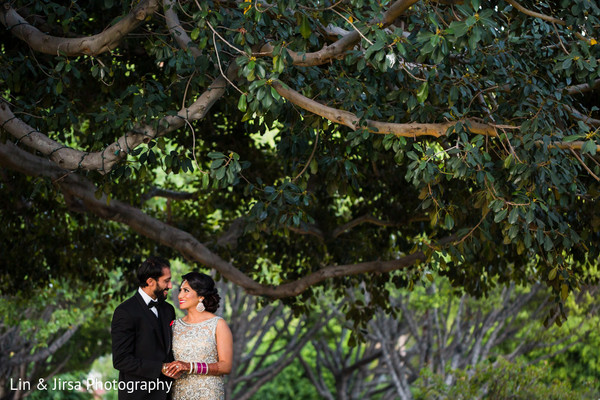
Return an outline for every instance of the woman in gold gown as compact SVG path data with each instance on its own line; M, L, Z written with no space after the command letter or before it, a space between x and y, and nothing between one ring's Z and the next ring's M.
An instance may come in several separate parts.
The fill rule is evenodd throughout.
M231 371L233 352L232 334L226 322L221 318L213 314L218 308L220 299L213 280L210 276L196 272L191 272L183 276L183 280L178 298L180 309L185 310L188 314L182 318L176 320L172 323L173 341L172 345L174 356L176 361L166 365L163 372L167 375L177 377L173 385L172 400L224 400L223 376Z

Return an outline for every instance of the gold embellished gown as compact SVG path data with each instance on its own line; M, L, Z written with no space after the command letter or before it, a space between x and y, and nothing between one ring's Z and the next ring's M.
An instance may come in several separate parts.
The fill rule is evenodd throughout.
M216 328L219 317L214 317L199 323L187 323L180 319L175 320L172 326L173 334L173 351L175 359L186 362L204 362L210 364L218 361L216 342ZM193 374L184 374L174 382L172 400L224 400L224 386L222 377Z

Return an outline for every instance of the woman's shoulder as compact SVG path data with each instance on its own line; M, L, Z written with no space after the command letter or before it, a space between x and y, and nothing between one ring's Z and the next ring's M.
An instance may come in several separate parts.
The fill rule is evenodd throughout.
M222 317L218 317L217 315L216 325L216 329L219 330L223 330L230 331L230 329L226 321Z

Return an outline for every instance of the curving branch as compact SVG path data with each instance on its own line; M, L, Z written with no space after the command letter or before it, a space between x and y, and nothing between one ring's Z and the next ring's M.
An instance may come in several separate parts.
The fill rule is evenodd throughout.
M544 14L533 11L526 8L520 4L515 0L508 0L506 1L519 11L527 15L532 17L541 19L554 24L565 26L567 26L566 22L560 19ZM589 42L589 40L579 33L574 31L574 36L583 41Z
M494 137L498 135L495 127L490 125L480 123L473 120L469 120L455 121L443 123L407 123L409 124L381 122L372 120L366 120L366 127L370 132L378 134L393 134L397 136L410 137L432 136L437 137L445 136L447 130L459 122L463 122L469 125L469 129L473 133L485 135ZM279 82L273 82L272 85L279 95L296 105L314 114L318 115L331 121L348 127L354 130L362 129L359 123L360 119L353 113L327 106L308 98L284 85Z
M33 362L37 363L46 360L60 349L63 345L69 341L72 336L76 333L81 325L81 322L68 329L59 337L46 347L39 351L32 354L28 354L21 357L14 357L9 360L9 364L16 365Z
M172 0L163 0L163 6L165 14L165 20L171 34L182 49L190 50L195 58L201 56L201 51L194 45L192 40L184 29L183 29L177 14L174 9L176 3Z
M197 262L217 271L226 279L245 289L249 294L266 296L274 299L295 296L316 284L332 278L371 273L384 273L409 267L416 263L425 261L428 257L424 252L418 251L398 259L386 261L379 260L347 265L331 265L309 274L297 280L276 286L262 285L253 280L229 262L222 259L189 233L169 225L146 214L137 208L115 199L108 202L104 196L100 200L95 197L96 187L86 178L77 174L70 174L47 159L31 154L10 143L2 143L0 147L0 165L30 176L51 178L58 186L65 196L71 196L80 200L88 212L104 219L114 221L129 226L133 231L154 241L177 250L187 259ZM437 245L444 246L456 238L452 236L441 240Z
M290 230L292 232L303 235L310 235L314 236L322 241L325 239L325 234L317 227L313 225L306 225L306 227L297 227L291 226L286 229Z
M471 119L464 119L442 123L394 123L366 120L365 128L375 134L393 134L397 136L415 138L425 136L431 136L437 138L445 136L448 129L459 123L466 124L471 133L493 137L499 136L496 128L517 129L519 127L484 124ZM273 81L272 85L279 95L294 104L312 113L355 130L361 129L358 117L353 113L327 106L304 96L279 82ZM570 149L581 150L586 142L580 141L571 142L553 142L547 147L556 147L562 149ZM543 141L537 141L536 145L543 145ZM600 152L600 145L597 145L597 152Z
M34 50L41 53L56 55L63 54L67 56L96 55L113 50L127 34L136 28L149 16L153 14L158 8L158 0L143 0L126 15L114 25L101 33L91 36L76 38L66 38L47 35L30 24L12 8L7 1L0 10L0 22L14 35L25 42Z
M186 192L178 191L156 187L153 187L152 189L142 195L141 198L142 204L154 197L161 197L166 198L172 200L189 200L198 199L200 192Z
M596 79L591 85L589 84L582 84L571 86L570 86L565 89L568 94L572 95L584 93L596 90L596 89L600 89L600 79Z
M600 120L585 115L580 112L574 108L567 105L564 105L565 108L574 119L581 121L596 128L600 127Z
M391 227L400 226L401 224L388 221L379 220L371 215L364 215L344 224L333 230L332 235L335 239L336 238L345 232L352 229L357 226L364 223L368 223L380 226Z
M559 25L566 26L566 22L560 19L550 16L532 11L524 7L515 0L505 0L519 11L523 13L532 17L537 18Z
M333 59L344 56L345 52L360 42L361 38L361 34L355 30L348 33L332 44L328 46L324 46L321 50L310 53L300 53L289 50L286 50L292 59L294 65L301 66L315 66L324 64ZM381 23L383 28L388 26L414 4L420 0L398 0L391 5L380 20L376 21L371 21L371 24ZM258 55L265 56L274 56L273 51L275 47L268 43L262 46Z
M397 227L413 223L413 222L422 220L429 221L429 218L425 217L421 217L411 218L407 221L401 222L394 222L381 220L367 214L356 218L334 229L327 237L335 239L344 233L363 223L368 223L379 226L386 227ZM286 228L295 233L305 235L312 235L323 241L326 239L326 234L315 225L306 225L302 227L295 227L291 226Z
M180 128L187 122L202 119L219 98L224 94L227 87L227 83L224 77L218 77L198 99L187 108L181 110L175 115L169 115L162 118L152 125L148 124L135 128L104 149L100 151L90 153L68 147L51 139L46 135L16 117L4 101L0 101L0 127L18 139L18 141L47 156L63 169L74 170L80 169L89 170L97 170L102 173L107 173L113 168L115 164L124 159L131 150L143 143L147 143L152 139L163 136ZM237 75L237 67L234 63L228 73Z

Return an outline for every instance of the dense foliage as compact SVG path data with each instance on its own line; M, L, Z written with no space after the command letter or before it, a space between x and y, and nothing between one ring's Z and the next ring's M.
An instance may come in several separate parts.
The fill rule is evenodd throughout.
M0 41L1 108L0 185L2 192L2 291L39 285L49 278L72 273L100 277L115 264L135 265L137 255L157 250L169 256L176 253L214 269L249 292L273 298L294 297L301 308L317 285L328 284L344 296L344 288L362 282L374 305L387 307L388 290L382 290L391 270L404 269L408 272L393 279L397 287L407 287L437 269L456 286L474 295L484 295L494 283L547 281L561 302L581 284L583 269L599 255L598 174L598 95L600 47L597 42L600 10L594 1L416 1L247 1L115 2L108 0L87 5L16 1L4 4L0 21L7 28ZM347 313L360 320L370 314L358 305ZM31 259L17 265L17 252L28 252Z

